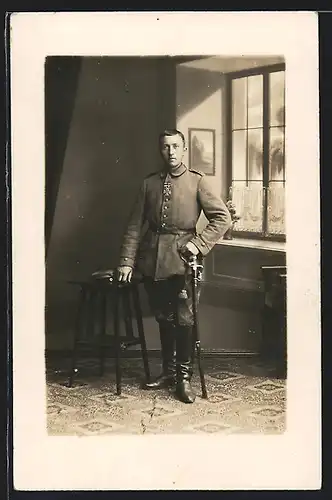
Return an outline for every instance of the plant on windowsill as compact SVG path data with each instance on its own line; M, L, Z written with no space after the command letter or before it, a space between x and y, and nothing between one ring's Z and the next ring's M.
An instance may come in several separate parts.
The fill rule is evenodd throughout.
M230 227L226 232L224 236L225 241L226 240L232 240L233 238L233 232L235 224L240 220L240 216L236 214L236 208L232 200L228 200L226 204L230 214L232 223Z

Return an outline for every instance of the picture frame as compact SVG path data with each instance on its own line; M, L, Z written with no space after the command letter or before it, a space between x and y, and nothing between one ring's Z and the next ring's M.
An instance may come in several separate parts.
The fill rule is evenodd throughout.
M206 175L213 176L215 175L215 129L199 128L188 128L189 144L189 167L201 171Z

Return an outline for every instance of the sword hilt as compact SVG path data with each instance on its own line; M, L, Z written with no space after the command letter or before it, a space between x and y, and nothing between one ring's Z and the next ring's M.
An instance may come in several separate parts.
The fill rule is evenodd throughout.
M192 269L193 275L198 277L199 279L201 275L203 270L203 265L198 262L198 259L196 255L192 255L189 260L188 262L188 266Z

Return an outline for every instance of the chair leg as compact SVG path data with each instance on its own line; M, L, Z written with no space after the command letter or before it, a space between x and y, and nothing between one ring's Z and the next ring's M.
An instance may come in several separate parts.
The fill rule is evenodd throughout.
M73 385L75 375L77 371L76 367L78 355L78 343L80 339L81 328L82 324L82 313L84 310L84 306L86 302L86 296L87 298L86 290L83 286L80 291L80 294L77 314L75 330L74 334L72 354L71 361L71 366L68 383L68 387L71 388Z
M114 290L114 294L113 301L114 299L113 312L114 329L115 349L116 376L116 391L117 395L121 395L121 352L120 335L119 312L120 295L122 291L118 286Z
M84 340L90 341L93 340L94 332L94 315L95 299L96 299L94 290L90 289L87 294L86 301L85 311L86 315L86 322L84 332Z
M124 321L125 325L126 335L129 338L134 338L134 334L132 322L132 317L130 299L130 291L128 287L124 287L122 291L122 295L124 314Z
M105 341L107 326L107 291L103 291L102 293L101 291L101 320L100 343L99 347L100 361L100 376L104 376L105 366L105 351L106 347L105 345Z
M132 289L134 303L136 320L137 324L138 332L140 340L142 357L143 361L145 374L147 382L150 382L150 372L148 358L144 328L142 316L142 313L138 288L135 284Z

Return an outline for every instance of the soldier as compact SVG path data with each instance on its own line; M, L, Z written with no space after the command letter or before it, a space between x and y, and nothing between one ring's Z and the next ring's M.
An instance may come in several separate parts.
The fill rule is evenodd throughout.
M156 389L175 386L178 398L185 403L194 403L195 395L190 383L193 369L192 362L192 329L193 321L191 288L185 260L192 255L204 258L232 224L230 215L223 201L213 191L206 176L201 172L187 168L182 162L186 148L184 135L179 130L166 130L159 136L159 144L164 166L162 170L148 175L144 180L132 211L128 227L123 239L118 270L118 281L123 282L130 282L134 269L142 275L152 310L159 325L163 369L161 375L153 382L144 384L146 389ZM202 210L208 221L206 227L199 235L196 230L196 225Z

